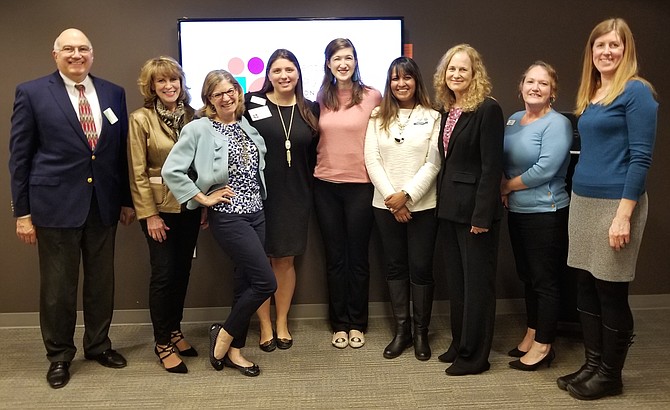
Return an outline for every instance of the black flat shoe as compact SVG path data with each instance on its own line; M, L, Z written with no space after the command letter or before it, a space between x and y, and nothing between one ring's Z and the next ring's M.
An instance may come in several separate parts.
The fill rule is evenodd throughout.
M536 363L530 365L522 363L520 359L513 361L509 362L509 366L515 369L525 371L534 371L538 369L542 364L547 363L547 367L549 368L552 362L555 358L555 352L553 347L546 356L542 359Z
M453 363L456 358L457 358L458 354L457 350L455 348L451 347L446 351L446 352L438 356L438 360L441 362L446 363Z
M214 353L215 348L217 339L219 333L222 328L222 324L216 323L211 325L209 332L210 338L210 347L209 356L210 362L214 369L218 371L223 370L224 366L223 359L219 359L215 358Z
M235 368L239 370L241 374L250 377L257 377L260 373L260 367L256 364L252 364L252 366L246 367L240 366L232 362L232 360L226 355L223 360L224 365L227 367Z
M167 344L169 345L164 346L156 345L154 351L154 352L158 357L165 370L171 373L176 373L183 374L188 373L188 369L184 362L182 361L177 365L169 368L165 366L164 360L170 356L176 353L176 347L171 343Z
M111 368L121 368L126 367L127 363L126 359L119 353L112 349L108 349L97 355L85 355L86 360L94 360L103 366Z
M171 332L171 341L177 350L180 356L189 357L198 357L198 352L191 346L189 349L181 350L177 347L177 343L184 339L183 333L179 330Z
M63 387L69 382L70 376L69 370L70 362L64 361L51 362L46 378L51 388L57 389Z
M293 339L291 338L276 338L276 344L279 349L285 350L291 348L293 344Z
M507 356L518 358L523 357L527 352L522 351L517 348L519 347L515 347L515 348L511 350L507 353L509 355Z
M450 376L454 376L473 375L480 374L490 369L490 363L486 363L484 367L480 369L470 369L462 367L457 364L453 364L445 370L445 373Z
M273 333L273 337L269 340L262 343L259 343L259 347L262 351L267 352L271 352L275 350L278 347L276 337L275 339L274 331Z

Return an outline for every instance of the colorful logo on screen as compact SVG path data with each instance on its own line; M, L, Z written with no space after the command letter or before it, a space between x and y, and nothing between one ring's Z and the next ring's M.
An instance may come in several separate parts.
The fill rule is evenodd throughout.
M264 76L265 62L259 57L251 57L246 64L242 58L234 57L228 61L228 70L240 84L244 92L257 91L261 89L264 81Z

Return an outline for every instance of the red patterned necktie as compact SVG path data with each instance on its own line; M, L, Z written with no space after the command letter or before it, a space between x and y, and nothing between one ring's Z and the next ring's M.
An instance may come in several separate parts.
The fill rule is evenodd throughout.
M79 100L78 104L79 112L79 119L85 135L92 150L95 149L97 143L98 137L90 105L85 95L85 86L81 84L78 84L74 86L79 92Z

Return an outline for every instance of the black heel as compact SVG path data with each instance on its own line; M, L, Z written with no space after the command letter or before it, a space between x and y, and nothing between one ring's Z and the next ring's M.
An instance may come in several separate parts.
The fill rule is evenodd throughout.
M183 374L188 373L188 369L184 362L182 361L176 366L169 368L165 366L164 360L170 356L176 354L175 347L172 343L168 343L165 347L158 345L155 346L154 352L158 357L161 363L164 367L167 372L172 373L178 373Z
M509 366L515 369L525 371L534 371L538 369L542 364L546 363L548 368L551 366L551 362L555 359L555 352L553 348L551 348L548 354L542 359L536 363L531 365L526 364L522 363L520 359L510 362L509 361Z
M511 350L506 354L511 357L520 358L524 356L527 352L522 351L516 347L515 348Z
M180 330L176 330L171 332L171 341L177 350L180 356L191 357L197 357L198 355L197 351L193 347L183 350L178 350L177 343L184 339L184 335Z
M221 324L216 323L211 326L209 331L210 337L210 347L209 356L210 362L214 369L218 371L223 370L224 366L223 359L219 359L215 358L214 353L215 348L218 335L221 329L223 328Z

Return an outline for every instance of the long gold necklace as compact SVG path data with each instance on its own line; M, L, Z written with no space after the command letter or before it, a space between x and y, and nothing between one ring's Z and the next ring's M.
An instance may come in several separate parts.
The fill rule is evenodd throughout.
M290 135L294 116L295 104L292 105L291 115L288 129L287 129L281 112L281 108L277 103L277 108L286 140L285 139L286 159L289 167L291 167L291 146Z

